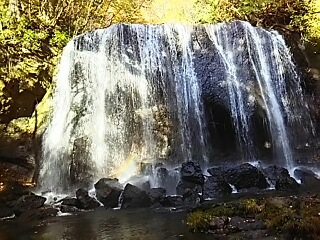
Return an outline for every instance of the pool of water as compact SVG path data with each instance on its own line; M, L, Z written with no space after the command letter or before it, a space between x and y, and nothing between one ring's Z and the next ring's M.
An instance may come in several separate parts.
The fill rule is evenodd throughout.
M168 212L160 213L155 213L148 210L100 210L96 211L80 213L75 215L55 217L45 221L31 222L20 222L19 220L0 222L0 240L25 240L32 239L36 240L40 239L51 240L98 240L102 239L147 240L155 240L192 239L212 239L211 235L192 233L188 231L185 221L187 212L178 212L172 213Z

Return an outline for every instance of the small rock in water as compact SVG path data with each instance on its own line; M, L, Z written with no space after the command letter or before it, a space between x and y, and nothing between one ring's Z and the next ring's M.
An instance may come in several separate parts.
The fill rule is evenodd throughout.
M305 188L312 190L320 189L320 180L314 172L308 169L304 168L299 168L294 170L294 176L300 180L301 181L301 185Z
M95 199L90 197L87 191L82 188L81 188L76 191L76 197L80 203L79 208L86 209L84 210L94 209L100 207L100 205Z
M14 212L16 215L20 215L23 212L29 210L31 210L43 207L44 204L46 200L46 198L36 195L23 195L17 200L13 203L13 208Z
M73 198L67 197L61 200L61 205L72 206L76 207L78 208L81 204L77 198Z
M54 208L48 207L40 207L42 208L35 209L31 209L24 212L20 215L18 219L21 221L37 220L41 220L46 219L50 217L54 217L57 216L58 211L59 210Z
M69 205L61 205L60 210L62 213L73 213L81 211L77 208L77 207Z

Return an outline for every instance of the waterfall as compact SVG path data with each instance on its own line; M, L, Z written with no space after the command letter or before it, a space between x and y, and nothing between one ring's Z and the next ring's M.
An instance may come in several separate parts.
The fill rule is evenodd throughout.
M254 160L257 154L252 117L255 112L262 112L262 118L267 122L273 147L279 163L291 167L293 163L292 143L295 137L291 130L299 126L303 126L299 134L308 135L310 130L305 122L310 122L304 102L299 77L287 46L280 34L253 27L245 22L236 22L205 26L163 25L116 24L106 29L92 31L75 37L64 49L59 68L53 102L52 119L44 135L43 148L43 162L39 182L43 190L65 191L76 186L88 185L102 177L116 177L123 181L138 173L140 163L162 163L173 166L184 161L193 160L205 165L216 160L211 158L215 143L211 141L208 125L212 124L205 112L205 106L219 104L229 112L236 134L238 146L244 160Z
M76 182L94 181L102 177L117 177L124 181L134 174L140 162L155 162L159 160L178 163L187 160L207 161L205 129L202 106L200 86L192 67L192 48L190 38L192 28L180 25L147 26L139 25L125 25L119 24L104 30L98 30L76 37L66 46L61 60L54 98L54 107L52 120L44 135L43 156L44 162L42 167L40 183L43 189L62 191Z

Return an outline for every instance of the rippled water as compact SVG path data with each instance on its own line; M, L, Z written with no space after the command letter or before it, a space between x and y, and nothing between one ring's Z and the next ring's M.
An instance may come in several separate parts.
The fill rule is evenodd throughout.
M197 234L189 232L185 223L186 216L186 212L174 213L151 213L150 210L138 210L122 211L100 210L100 211L81 213L75 215L52 218L43 222L34 222L30 223L16 221L14 222L4 222L0 223L0 240L25 240L29 239L64 240L77 240L124 239L136 240L149 239L155 240L170 239L210 239L210 235L202 234Z

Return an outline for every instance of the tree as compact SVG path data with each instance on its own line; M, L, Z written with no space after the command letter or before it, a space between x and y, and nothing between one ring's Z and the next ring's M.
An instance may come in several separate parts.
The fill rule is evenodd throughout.
M40 102L47 89L51 86L52 78L63 48L72 37L88 30L107 27L116 22L144 22L141 12L141 9L147 6L150 0L71 0L67 1L63 0L6 0L0 2L0 50L2 53L0 57L0 122L7 122L15 118L23 116L30 116L33 111L32 107L27 109L20 104L29 104L25 102Z

